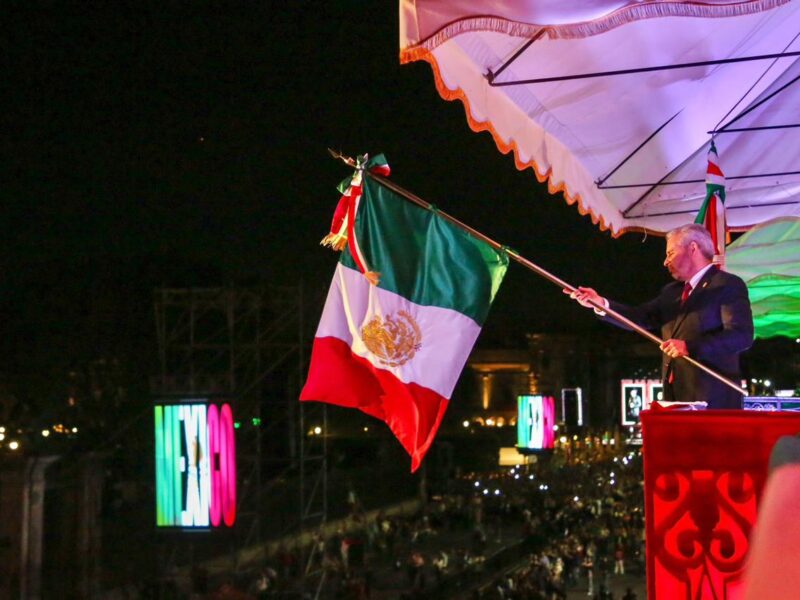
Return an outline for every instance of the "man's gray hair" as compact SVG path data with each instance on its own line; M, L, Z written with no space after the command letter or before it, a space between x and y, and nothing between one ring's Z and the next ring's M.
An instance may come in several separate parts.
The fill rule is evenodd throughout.
M666 234L666 240L675 239L681 247L686 246L692 242L696 243L698 248L705 258L712 259L715 253L715 249L713 241L709 232L703 225L693 223L674 228Z

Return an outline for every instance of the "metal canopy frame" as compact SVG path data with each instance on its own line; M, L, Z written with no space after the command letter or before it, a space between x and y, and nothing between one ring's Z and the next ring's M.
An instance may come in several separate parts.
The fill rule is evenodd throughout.
M741 57L627 69L574 74L553 77L537 78L498 82L497 77L516 61L534 43L542 37L547 30L542 29L522 46L505 62L495 71L489 70L485 76L491 87L506 87L616 76L719 65L768 60L800 56L800 51L785 52ZM655 137L681 112L679 111L660 126L641 143L606 175L594 182L599 189L624 189L640 187L649 187L642 195L621 213L625 217L658 186L697 183L702 183L705 179L674 181L665 181L675 170L669 172L656 182L626 184L606 186L602 185ZM769 126L732 128L730 126L795 83L800 80L799 75L737 115L726 124L707 133L713 135L736 132L753 132L778 129L792 129L800 127L800 123L793 123ZM793 175L800 175L800 170L774 173L762 173L727 176L726 180L732 180ZM766 204L770 206L795 203L797 202ZM728 207L732 210L738 207Z
M740 113L720 129L708 132L709 134L723 133L729 131L738 131L757 130L774 128L795 127L800 126L800 124L795 124L756 128L729 129L729 126L736 122L763 104L770 100L775 96L780 93L793 84L800 80L800 75L799 75L745 110Z
M663 186L698 183L703 183L706 179L692 179L688 180L668 181L614 185L605 186L599 184L596 186L600 189L622 189L653 186ZM800 173L800 171L786 171L784 172L766 173L729 176L724 177L727 180L734 180L749 179L776 176L795 175Z
M674 211L655 213L648 213L647 216L652 217L681 214L697 213L697 209L687 209L680 211ZM778 202L762 204L759 206L782 206L798 204L798 201L786 201L784 202ZM729 206L726 204L725 210L728 212L739 209L751 208L751 205L735 206Z
M538 34L528 42L493 74L489 71L487 78L491 87L505 87L523 85L547 83L624 75L660 71L671 70L745 62L771 60L794 56L800 56L800 51L787 52L739 57L726 59L721 59L645 67L618 70L594 72L561 76L497 82L496 77L518 58L542 34Z

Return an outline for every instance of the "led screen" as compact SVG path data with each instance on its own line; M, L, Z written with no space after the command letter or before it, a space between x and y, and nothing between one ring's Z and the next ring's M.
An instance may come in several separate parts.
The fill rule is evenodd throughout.
M554 399L549 396L529 395L518 396L517 445L520 449L537 450L552 449L554 445L555 407Z
M232 527L236 518L236 471L233 415L229 404L185 403L181 404L162 404L154 406L154 421L156 449L156 519L158 527L183 527L187 528Z
M634 425L639 423L641 411L649 409L652 402L663 400L663 385L661 380L653 379L642 380L624 379L620 381L621 387L621 423L624 425Z

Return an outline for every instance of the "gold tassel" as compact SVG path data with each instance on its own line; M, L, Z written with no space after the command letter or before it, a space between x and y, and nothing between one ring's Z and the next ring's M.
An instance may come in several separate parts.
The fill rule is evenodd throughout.
M336 251L342 251L347 244L347 236L339 233L336 234L330 233L321 240L320 244L323 246L329 247Z
M368 271L364 273L365 278L366 277L370 284L377 286L380 280L380 273L373 271Z

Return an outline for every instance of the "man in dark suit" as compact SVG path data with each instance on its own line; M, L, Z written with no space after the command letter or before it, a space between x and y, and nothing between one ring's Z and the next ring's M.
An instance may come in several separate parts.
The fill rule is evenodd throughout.
M719 270L713 263L714 247L709 232L701 225L691 224L674 229L667 234L666 258L664 264L676 281L665 286L657 297L641 305L633 307L606 300L591 288L580 287L573 292L564 290L584 306L593 307L590 301L612 309L648 330L661 331L662 369L665 400L681 402L707 401L709 408L742 408L743 396L680 357L689 356L735 382L741 380L739 355L751 346L753 339L753 321L746 285L738 276Z

